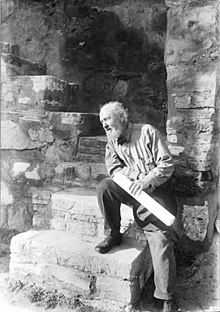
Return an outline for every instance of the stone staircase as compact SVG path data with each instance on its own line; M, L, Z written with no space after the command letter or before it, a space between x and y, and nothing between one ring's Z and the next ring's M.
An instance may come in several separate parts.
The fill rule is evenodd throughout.
M7 81L9 77L11 77L17 75L45 75L46 73L46 66L43 64L34 63L29 61L29 60L19 57L19 46L17 45L12 45L8 43L2 42L1 43L1 80Z
M104 160L106 138L103 133L97 114L88 114L77 112L78 85L68 83L55 77L46 75L46 68L42 65L34 64L18 57L18 47L7 44L3 44L2 62L5 75L2 84L2 106L3 148L11 150L15 147L21 152L25 149L39 149L47 147L44 157L50 157L48 150L54 156L53 146L61 141L74 143L75 154L66 156L53 167L53 176L28 189L32 197L33 217L33 228L14 237L11 243L11 250L10 273L17 278L29 279L47 287L55 288L68 293L84 296L89 299L105 300L111 302L115 302L120 307L134 303L138 300L142 289L152 272L152 265L151 258L144 234L135 226L131 209L123 204L122 211L122 220L123 244L105 255L98 254L94 249L95 245L103 238L103 219L98 207L95 187L106 175ZM47 168L47 161L36 160L37 168ZM21 176L21 172L13 166L13 177ZM24 173L26 178L31 174ZM16 137L19 132L23 136Z

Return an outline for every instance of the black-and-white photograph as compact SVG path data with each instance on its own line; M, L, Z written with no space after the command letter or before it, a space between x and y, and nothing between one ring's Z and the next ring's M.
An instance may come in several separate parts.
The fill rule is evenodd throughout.
M0 268L0 312L220 312L220 162L219 158L220 140L220 0L1 0L1 145Z

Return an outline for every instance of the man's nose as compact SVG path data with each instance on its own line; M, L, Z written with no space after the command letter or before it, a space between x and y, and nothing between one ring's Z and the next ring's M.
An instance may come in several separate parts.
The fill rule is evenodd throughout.
M106 121L103 121L102 124L103 128L106 128L108 126Z

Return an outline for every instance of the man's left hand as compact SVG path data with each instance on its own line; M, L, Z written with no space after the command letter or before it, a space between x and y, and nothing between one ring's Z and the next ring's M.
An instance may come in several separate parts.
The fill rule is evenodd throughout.
M139 179L141 180L136 180L132 182L129 188L129 189L131 193L131 194L135 195L139 195L142 191L142 190L147 189L150 185L150 183L144 179Z

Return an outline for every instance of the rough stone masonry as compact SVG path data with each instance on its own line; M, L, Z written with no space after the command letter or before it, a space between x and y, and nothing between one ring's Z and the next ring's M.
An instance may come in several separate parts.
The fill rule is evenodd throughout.
M79 135L87 136L97 129L86 129L87 118L91 118L91 127L99 123L96 114L91 117L87 113L97 113L99 104L111 99L118 99L127 102L135 122L149 122L166 131L168 144L176 162L175 185L179 208L179 216L183 223L183 231L190 239L201 243L205 249L211 244L217 212L217 199L219 168L217 152L218 148L219 82L219 4L216 0L192 1L187 0L181 1L124 1L120 4L116 1L87 0L80 4L76 1L6 1L2 2L2 41L11 43L3 45L5 54L15 54L17 58L2 56L7 65L6 80L2 81L4 90L2 101L2 179L1 225L23 231L31 227L34 212L30 189L54 181L56 173L66 162L72 162L77 154ZM35 65L27 63L27 59Z

